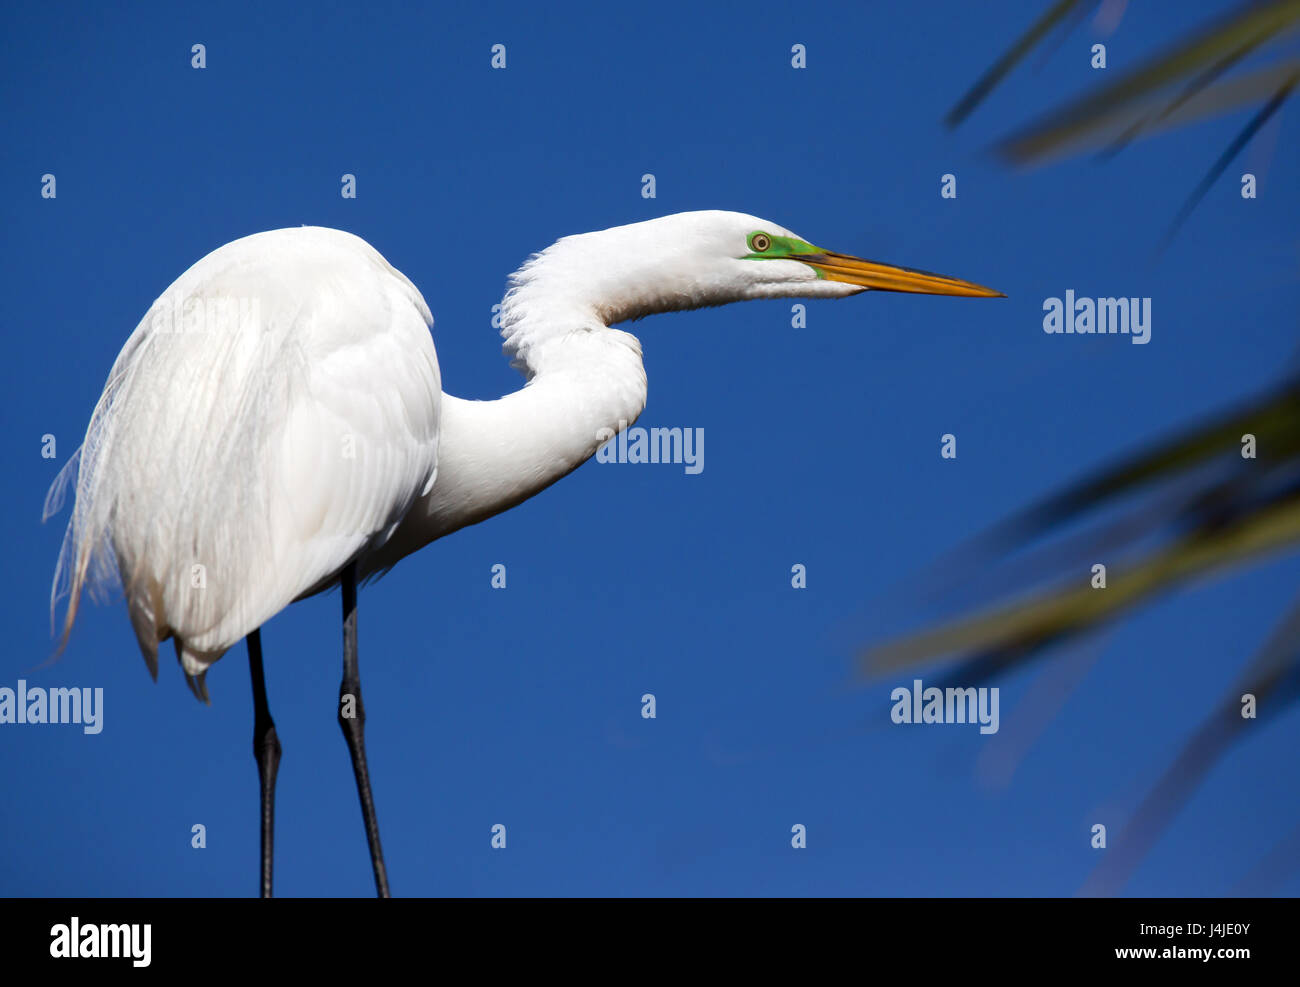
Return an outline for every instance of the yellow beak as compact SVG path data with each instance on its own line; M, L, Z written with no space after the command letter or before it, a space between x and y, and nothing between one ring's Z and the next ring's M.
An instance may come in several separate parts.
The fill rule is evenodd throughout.
M1003 293L968 281L924 271L890 265L836 253L822 251L814 254L792 254L790 258L809 265L820 272L827 279L866 287L876 290L970 297L1006 297Z

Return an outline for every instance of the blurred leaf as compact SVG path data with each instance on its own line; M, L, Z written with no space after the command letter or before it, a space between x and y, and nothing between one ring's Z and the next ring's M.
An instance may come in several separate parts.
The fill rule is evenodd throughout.
M1093 590L1087 572L1055 573L1057 583L1069 578L1071 586L1028 593L1027 598L874 648L863 657L867 670L894 670L921 661L966 657L996 649L1036 649L1067 634L1088 629L1148 596L1187 578L1273 550L1300 536L1300 378L1289 378L1281 387L1246 406L1227 411L1078 482L1004 522L960 552L965 569L988 562L1121 499L1139 496L1158 486L1174 486L1180 497L1163 517L1142 516L1142 523L1121 525L1115 530L1125 537L1107 553L1114 557L1165 527L1166 542L1129 566L1109 566L1107 591ZM1243 435L1254 435L1257 459L1241 457Z
M1082 119L1066 123L1059 117L1042 123L1004 142L1000 147L1000 152L1017 164L1037 164L1108 144L1120 136L1154 106L1154 101L1134 102L1120 104ZM1153 119L1143 131L1144 136L1192 123L1273 97L1300 72L1300 60L1290 59L1203 89L1174 109Z
M1254 434L1261 455L1284 460L1300 453L1300 378L1295 378L1243 407L1219 414L1185 430L1162 443L1138 453L999 524L975 544L987 551L1004 550L1014 541L1024 541L1148 485L1183 475L1211 459L1231 452L1239 457L1232 464L1243 468L1251 463L1239 458L1241 435Z
M1151 58L1114 83L1096 90L1048 114L1038 123L1001 142L999 152L1015 164L1030 165L1100 147L1110 157L1136 139L1258 102L1265 105L1214 163L1178 213L1160 245L1163 250L1233 160L1288 97L1300 78L1300 60L1292 58L1234 78L1221 78L1251 52L1300 27L1300 0L1254 0L1161 55ZM1078 3L1062 1L1051 5L1040 19L990 68L945 118L949 128L962 121L1054 27L1071 14L1087 9ZM1168 88L1183 82L1183 89L1170 100Z
M1173 484L1182 494L1165 515L1139 514L1144 523L1114 529L1125 534L1109 555L1106 589L1093 589L1088 568L1077 565L1053 574L1052 584L957 619L872 648L860 656L864 672L878 677L943 659L955 662L945 675L945 684L968 686L1042 658L1048 648L1097 629L1135 607L1190 580L1265 557L1300 541L1300 380L1292 378L1274 392L1249 405L1220 416L1084 480L1001 525L982 540L985 567L993 557L1078 520L1102 505L1148 494L1153 488ZM1300 601L1212 714L1201 726L1138 809L1082 893L1107 894L1120 890L1149 848L1224 752L1253 725L1268 721L1300 697ZM1259 701L1259 720L1241 719L1240 696L1251 691ZM1241 457L1243 434L1255 435L1257 459ZM1154 548L1143 545L1154 536L1160 538Z
M1092 630L1138 603L1191 578L1277 550L1300 537L1300 489L1275 503L1225 524L1210 525L1127 569L1108 568L1106 590L1092 588L1087 570L1077 574L1075 587L1040 594L1027 600L872 648L862 658L867 673L878 675L945 658L988 659L990 652L1012 651L1021 662L1038 655L1045 647L1075 634Z
M1163 242L1166 246L1212 186L1222 175L1232 161L1260 129L1284 103L1300 80L1300 63L1296 63L1296 70L1270 100L1251 120L1210 169L1182 207L1165 236Z
M986 585L988 575L971 571L1038 539L1057 535L1099 509L1126 510L1121 518L1072 538L1107 561L1107 589L1092 589L1089 568L1077 561L1055 565L1015 599L1003 599L967 615L872 648L860 657L867 674L893 673L926 662L949 659L948 683L968 685L1034 661L1051 646L1097 629L1131 609L1187 581L1273 554L1300 540L1300 377L1246 406L1225 413L1077 483L994 528L947 561L948 575L966 570L971 581ZM1107 147L1111 154L1138 138L1257 103L1260 108L1210 168L1177 215L1166 242L1300 82L1300 59L1291 57L1232 76L1228 74L1249 55L1300 27L1300 0L1261 0L1245 4L1118 79L1069 103L1000 144L1000 152L1018 164L1035 164L1090 148ZM1119 891L1165 827L1233 741L1300 698L1300 605L1299 601L1213 714L1203 722L1137 810L1083 890L1086 895ZM950 127L962 121L1076 5L1057 2L988 70L945 119ZM1259 720L1242 720L1241 693L1254 692L1260 704ZM1259 459L1243 459L1240 443L1245 432L1255 434ZM1285 840L1274 856L1290 852Z
M1216 763L1242 733L1270 721L1300 697L1300 601L1296 603L1266 645L1209 718L1198 728L1119 834L1079 893L1085 896L1112 895L1121 891L1147 852ZM1255 720L1242 717L1242 695L1252 693L1257 701Z
M1243 79L1229 80L1212 86L1208 83L1250 51L1300 26L1300 0L1272 0L1262 3L1250 3L1162 55L1154 57L1110 85L1070 103L1001 145L1002 152L1017 163L1035 163L1108 140L1131 140L1135 128L1147 132L1195 120L1274 95L1298 65L1294 62L1268 68ZM1153 110L1162 90L1190 76L1196 76L1180 96L1157 113Z
M1046 35L1075 8L1084 0L1058 0L1039 20L1001 56L971 88L945 117L945 123L950 129L959 125Z
M1153 117L1145 116L1130 127L1106 152L1108 156L1116 153L1147 130L1151 130L1225 73L1247 55L1268 40L1268 36L1257 36L1229 53L1192 79L1179 96Z

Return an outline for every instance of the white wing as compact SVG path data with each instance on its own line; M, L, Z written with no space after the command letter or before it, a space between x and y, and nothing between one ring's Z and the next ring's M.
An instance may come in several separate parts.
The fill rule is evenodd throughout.
M69 583L68 628L82 588L110 574L116 562L141 648L155 676L157 643L174 635L183 667L200 693L207 665L293 600L331 584L350 559L385 542L415 499L431 489L436 471L441 387L428 307L416 288L360 237L334 230L304 227L256 234L222 246L189 269L157 300L119 354L93 416L80 457L77 500L54 587Z

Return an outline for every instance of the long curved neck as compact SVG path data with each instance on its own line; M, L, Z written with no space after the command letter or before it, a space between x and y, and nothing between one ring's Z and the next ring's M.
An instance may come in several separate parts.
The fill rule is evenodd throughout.
M647 384L639 346L633 336L603 328L589 333L584 331L555 345L564 352L551 354L547 369L534 375L524 388L494 401L470 401L444 394L437 480L425 506L437 536L476 523L521 503L563 477L588 460L607 439L636 420L646 404Z
M433 540L507 510L543 490L581 465L614 433L633 423L646 405L647 385L639 343L633 335L606 327L593 307L560 305L524 313L517 305L513 321L508 297L505 323L506 349L529 380L521 390L491 401L467 400L443 394L436 480L430 492L417 501L387 543L362 562L365 574L386 569Z

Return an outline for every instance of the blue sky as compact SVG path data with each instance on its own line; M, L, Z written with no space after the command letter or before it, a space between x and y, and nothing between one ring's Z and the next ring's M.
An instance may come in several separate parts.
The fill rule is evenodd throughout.
M1131 4L1116 35L1100 39L1089 23L1025 66L955 135L940 117L1037 10L1021 4L762 4L477 4L447 12L404 4L291 10L279 4L140 5L124 11L17 2L4 11L0 165L0 327L4 334L3 614L11 642L0 659L0 683L103 688L104 729L0 724L0 894L246 896L256 890L256 789L246 652L237 646L208 675L212 707L196 704L168 653L150 682L120 603L84 608L67 651L52 666L47 592L67 515L39 524L45 489L78 443L115 354L155 297L189 265L224 242L264 229L316 223L361 234L416 283L432 308L445 389L462 397L491 398L521 386L488 320L511 269L559 236L696 208L733 209L765 217L824 247L961 276L1006 291L1005 301L879 295L809 304L806 328L791 329L789 303L767 302L655 317L631 327L643 342L651 396L640 424L705 429L705 468L593 463L514 511L433 545L360 594L360 641L370 762L393 890L398 895L1071 895L1097 860L1088 829L1103 821L1112 832L1275 624L1294 591L1300 560L1292 556L1170 597L1059 659L1093 664L1002 787L986 784L976 765L989 740L970 727L891 727L889 688L846 688L855 647L913 627L926 616L907 582L962 539L1100 463L1272 383L1296 346L1298 167L1296 108L1291 105L1216 187L1158 263L1149 254L1183 199L1245 121L1245 113L1155 138L1102 165L1085 158L1028 173L1006 169L986 151L992 139L1098 80L1087 49L1103 39L1116 73L1224 6ZM284 749L277 808L277 893L366 896L373 889L348 758L335 719L341 639L338 592L293 606L263 628L269 695ZM1222 895L1300 820L1293 768L1300 718L1294 710L1232 750L1177 819L1127 889L1142 895ZM1152 342L1044 335L1042 300L1065 293L1152 297ZM1024 698L1050 665L1001 681L1004 732ZM1260 175L1257 201L1237 194L1243 170ZM958 459L939 458L942 433L958 436ZM940 175L957 174L958 199L940 198ZM489 68L492 44L507 45L507 69ZM493 564L508 566L508 589L490 588ZM807 826L807 850L790 848L792 824ZM342 174L357 175L357 199L340 198ZM507 825L507 850L488 846L495 823ZM793 43L807 45L807 69L790 68ZM793 563L807 565L807 589L790 587ZM206 44L207 68L190 68L192 44ZM42 174L57 176L57 199L40 197ZM645 692L657 696L657 719L639 716ZM190 848L192 825L206 826L207 849ZM57 437L57 460L40 457L43 435ZM644 173L656 175L657 199L641 198Z

